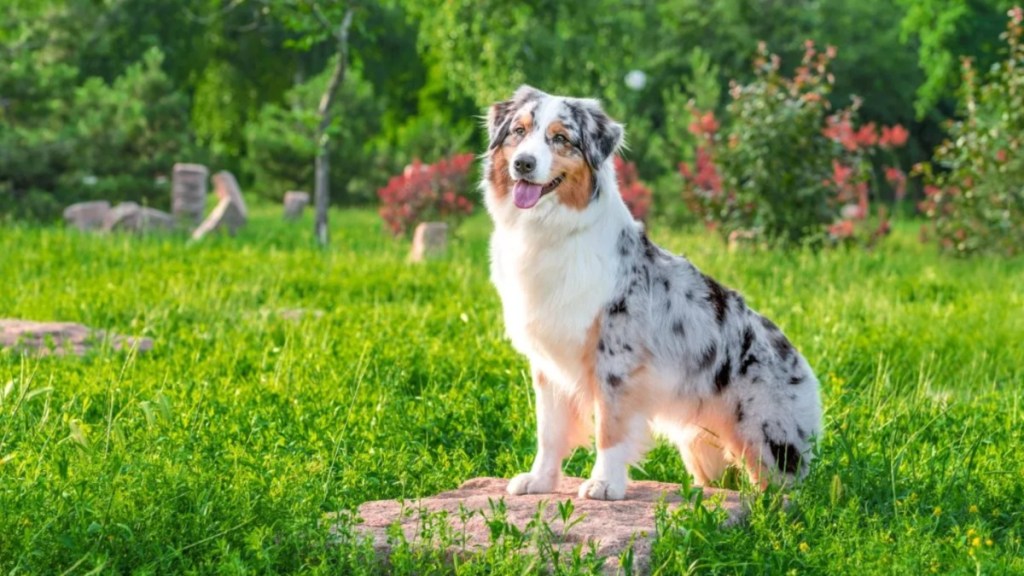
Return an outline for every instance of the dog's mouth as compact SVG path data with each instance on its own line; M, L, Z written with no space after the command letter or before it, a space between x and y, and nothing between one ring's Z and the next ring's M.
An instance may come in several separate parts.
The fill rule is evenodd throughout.
M546 184L540 184L528 181L523 179L515 181L513 188L514 201L517 207L524 209L528 209L537 204L542 196L550 192L559 186L566 179L563 173Z

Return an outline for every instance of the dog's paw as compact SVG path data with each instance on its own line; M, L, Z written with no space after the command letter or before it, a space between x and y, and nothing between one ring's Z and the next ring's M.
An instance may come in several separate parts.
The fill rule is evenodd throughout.
M512 495L533 494L550 493L556 488L559 480L557 477L546 477L529 473L522 473L511 479L507 487L507 492Z
M580 486L578 494L580 498L599 500L621 500L625 497L626 489L625 483L620 484L606 481L605 480L589 479Z

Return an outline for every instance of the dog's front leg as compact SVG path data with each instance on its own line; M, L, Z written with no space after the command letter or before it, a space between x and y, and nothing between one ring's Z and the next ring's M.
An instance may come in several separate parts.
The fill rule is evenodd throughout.
M568 455L571 449L583 441L580 434L581 419L571 400L539 371L534 369L533 380L536 399L537 433L537 453L530 472L518 474L508 484L507 491L514 495L525 494L548 493L556 490L562 476L561 463Z
M597 454L591 477L579 487L579 497L600 500L620 500L624 498L628 481L628 466L641 455L649 438L649 426L641 404L634 396L638 393L621 384L613 385L603 382L595 403Z

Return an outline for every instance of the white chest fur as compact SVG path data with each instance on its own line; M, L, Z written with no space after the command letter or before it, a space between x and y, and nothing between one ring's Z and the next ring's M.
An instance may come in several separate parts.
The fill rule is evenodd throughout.
M548 243L521 231L497 229L491 239L492 279L502 299L506 329L515 348L528 357L532 364L564 388L573 389L582 383L585 368L582 362L588 335L603 307L609 300L614 289L618 262L614 246L591 233L583 233Z

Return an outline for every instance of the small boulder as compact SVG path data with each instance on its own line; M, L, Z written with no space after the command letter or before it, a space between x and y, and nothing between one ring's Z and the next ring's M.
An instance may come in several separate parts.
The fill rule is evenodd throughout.
M215 193L220 201L229 200L235 205L243 220L243 224L247 221L248 215L247 207L241 191L236 179L230 171L220 171L214 175L212 179L215 186Z
M441 256L445 253L447 246L447 224L443 222L425 222L419 224L415 230L410 258L414 262L420 262L426 259Z
M92 329L81 324L65 322L39 322L16 319L0 319L0 348L10 348L23 353L45 356L52 354L60 356L70 354L81 356L94 347L108 340L115 350L121 350L135 348L141 352L150 351L154 345L151 338L138 338L122 336Z
M290 220L298 219L303 213L305 208L310 202L310 197L309 193L301 191L287 191L284 196L284 218Z
M463 544L462 548L449 550L449 554L475 554L485 551L490 542L490 530L487 520L493 515L492 502L504 501L505 521L526 532L541 506L544 510L543 517L559 537L554 544L565 556L577 545L595 543L598 556L604 559L603 572L607 574L626 573L649 574L653 541L656 536L655 510L663 498L670 510L685 505L678 485L651 481L635 481L630 483L623 501L602 501L577 498L577 492L583 480L579 478L564 478L555 493L511 496L506 491L508 480L496 478L476 478L466 482L456 490L404 503L394 500L366 502L358 508L358 516L364 521L353 526L356 534L370 538L378 557L386 563L394 541L389 538L389 527L397 522L408 543L416 544L422 527L420 513L403 514L403 510L447 513L446 520ZM720 506L726 513L724 525L735 525L744 519L747 509L738 492L704 487L705 506ZM558 503L572 500L574 512L565 524L558 513ZM633 565L628 568L619 566L619 555L632 544Z
M93 201L76 203L69 206L63 211L63 216L67 225L72 226L80 230L85 230L102 229L105 217L111 208L111 203L105 200Z
M140 206L134 202L123 202L108 211L104 218L103 230L107 232L122 231L141 233L156 230L171 230L175 228L175 220L170 214L153 208Z
M192 233L192 240L198 240L213 232L220 230L226 230L230 235L234 236L239 228L243 227L247 222L247 208L235 177L229 171L221 171L214 175L215 190L219 200L218 204L210 214Z

